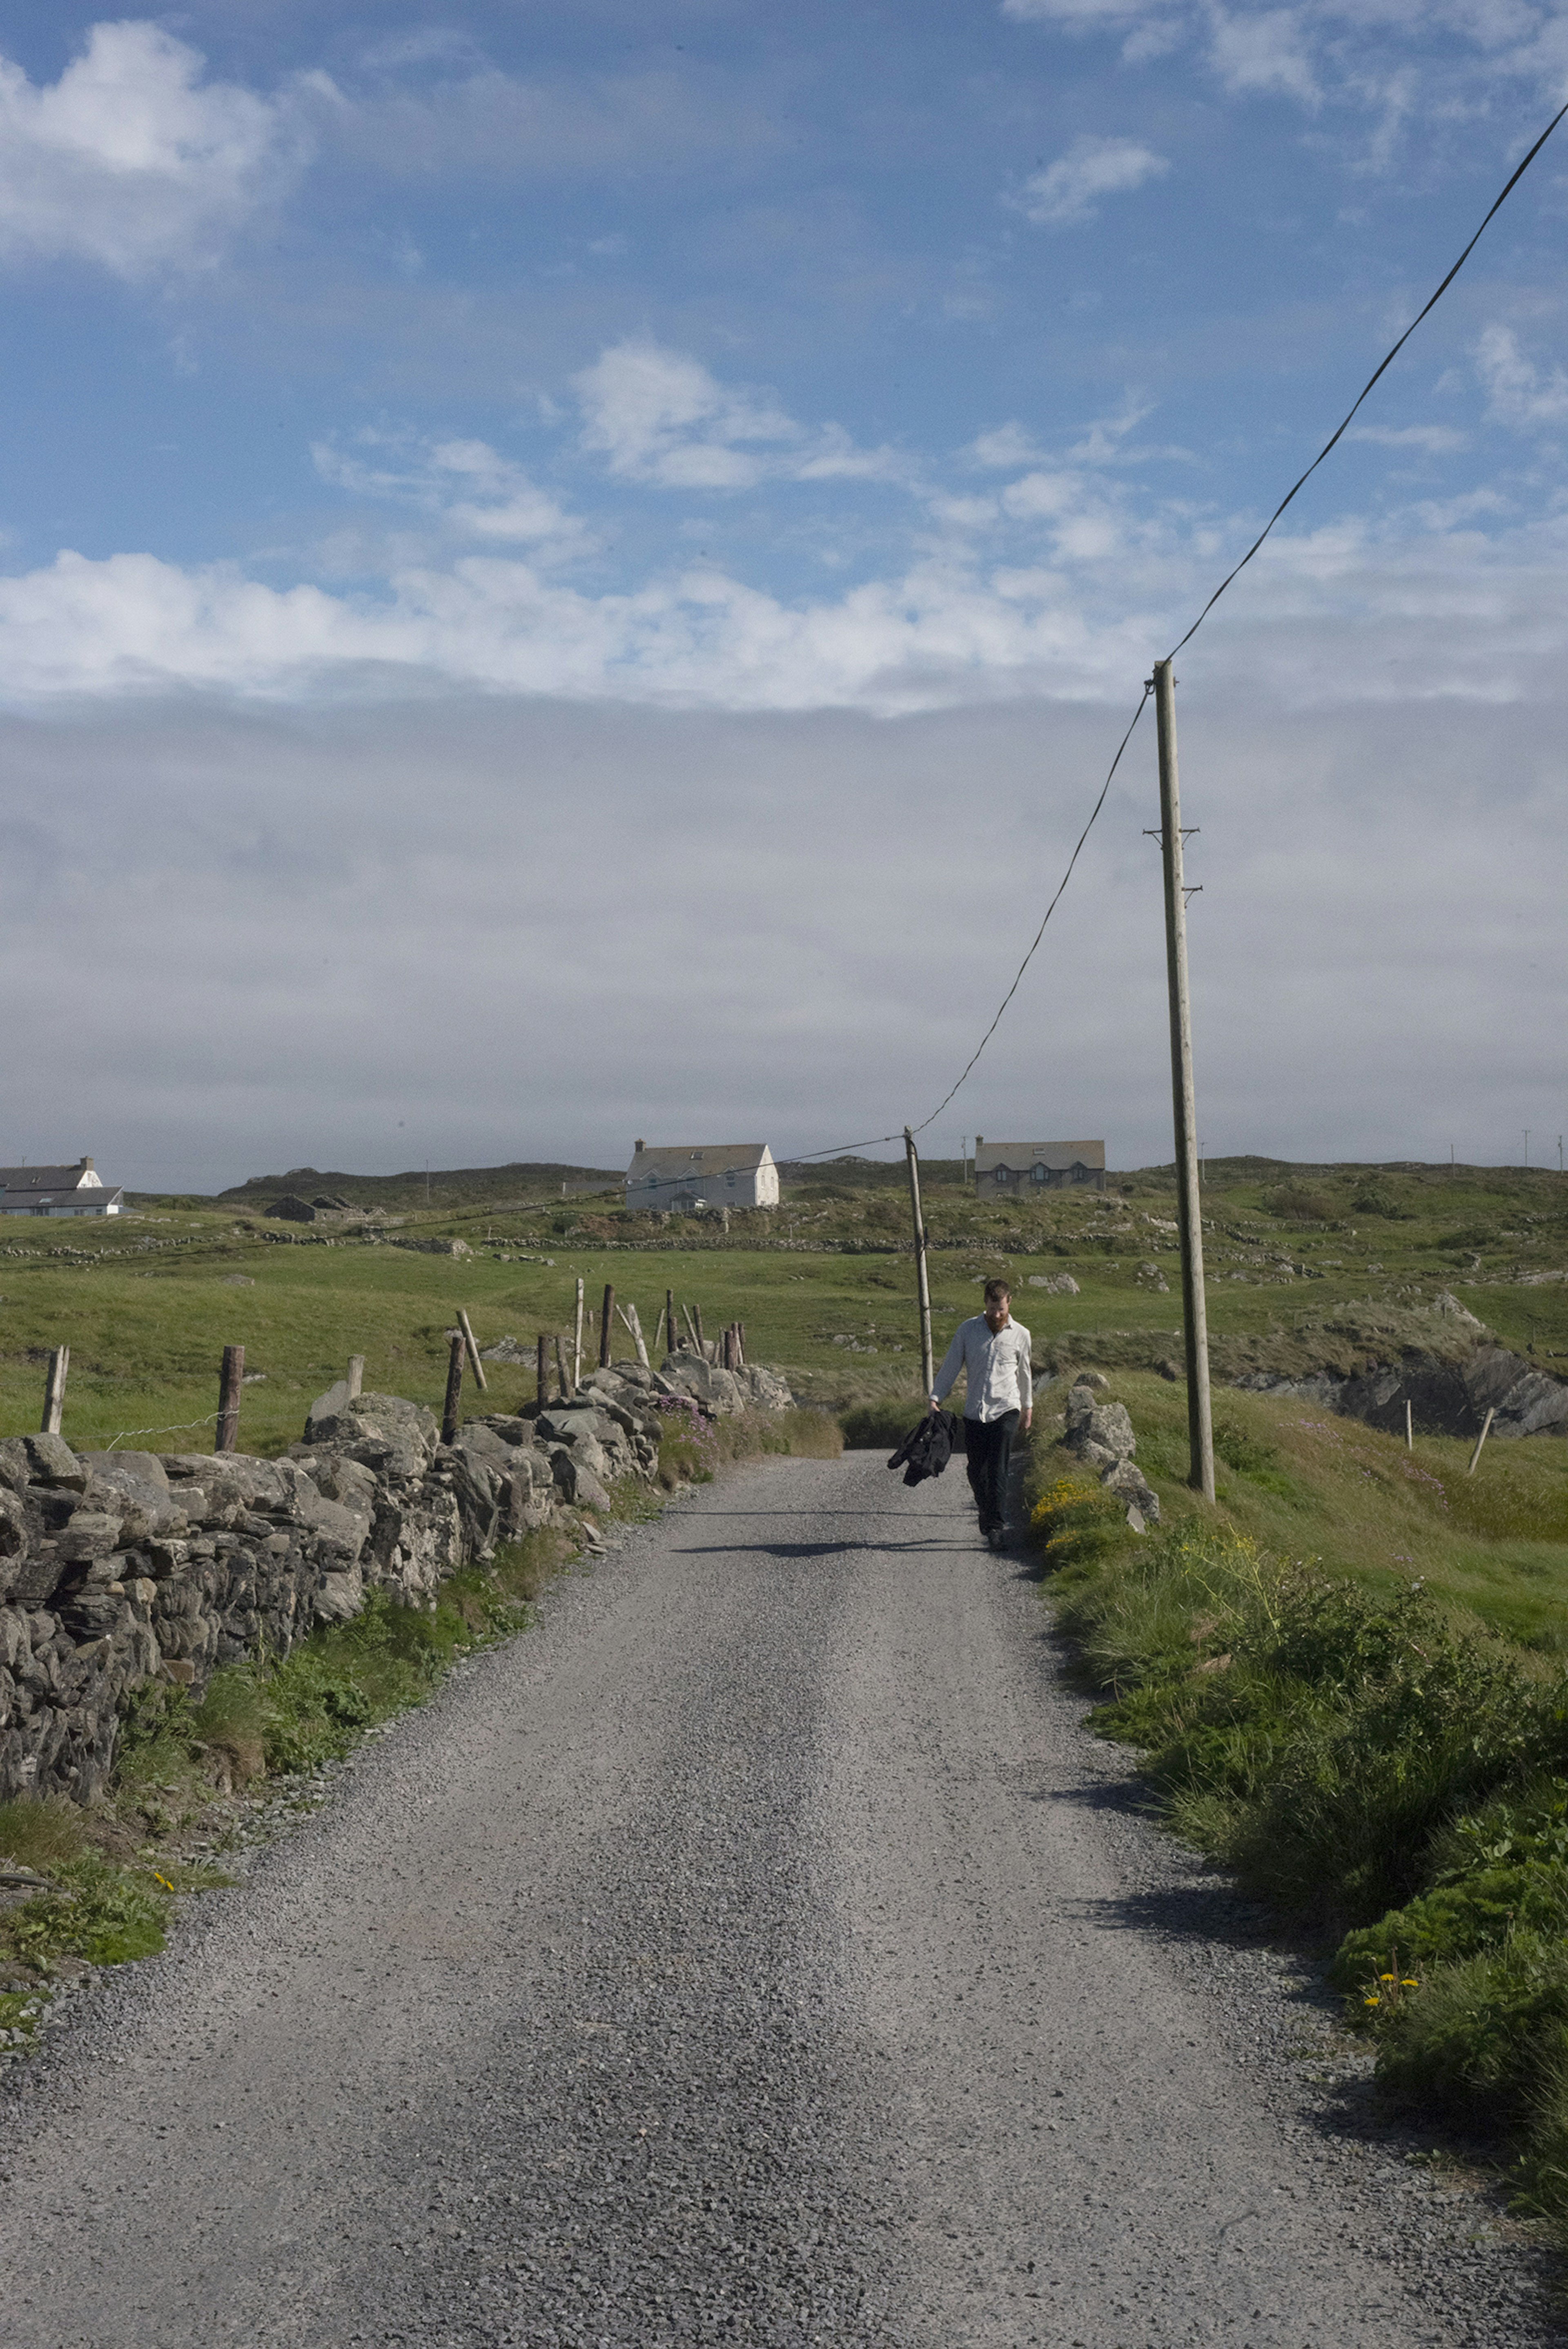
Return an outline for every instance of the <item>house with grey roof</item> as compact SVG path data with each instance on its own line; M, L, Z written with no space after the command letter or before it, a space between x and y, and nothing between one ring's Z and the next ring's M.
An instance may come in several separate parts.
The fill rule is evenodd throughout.
M106 1186L95 1170L93 1159L84 1155L75 1165L0 1166L0 1214L51 1217L119 1215L123 1210L124 1195L122 1188Z
M977 1135L974 1158L976 1188L978 1195L1001 1195L1020 1191L1085 1186L1104 1192L1106 1153L1103 1140L1049 1142L988 1143Z
M626 1178L627 1207L681 1212L728 1207L774 1207L779 1204L779 1173L766 1143L652 1146L639 1138Z

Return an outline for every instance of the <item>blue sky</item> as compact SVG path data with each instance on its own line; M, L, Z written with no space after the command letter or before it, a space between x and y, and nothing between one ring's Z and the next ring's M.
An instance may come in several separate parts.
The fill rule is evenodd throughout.
M7 1154L97 1156L125 1181L216 1184L266 1166L623 1156L630 1135L764 1134L783 1152L923 1117L967 1057L1037 918L1140 686L1448 264L1568 86L1568 9L1511 0L1234 8L1170 0L945 0L942 5L332 7L226 2L146 19L0 6L0 333L11 421L0 464L0 866ZM1509 1155L1563 1123L1561 907L1567 151L1550 148L1275 539L1182 658L1184 761L1203 883L1193 942L1206 1146L1300 1155ZM978 1074L933 1134L1103 1131L1120 1164L1168 1154L1149 741L1137 746L1052 939Z

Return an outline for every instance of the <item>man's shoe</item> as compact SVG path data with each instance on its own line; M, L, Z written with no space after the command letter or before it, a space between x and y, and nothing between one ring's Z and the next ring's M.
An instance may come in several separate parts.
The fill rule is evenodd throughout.
M998 1525L989 1528L989 1540L992 1549L998 1551L1002 1550L1006 1545L1006 1530L1003 1526Z

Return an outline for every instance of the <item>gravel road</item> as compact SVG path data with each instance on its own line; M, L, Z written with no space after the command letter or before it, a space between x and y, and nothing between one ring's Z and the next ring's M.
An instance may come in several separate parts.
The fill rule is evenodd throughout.
M104 2349L420 2344L422 2349L823 2344L836 2349L1534 2349L1551 2340L1544 2258L1463 2180L1417 2165L1378 2119L1315 1994L1234 1899L1135 1815L1122 1757L1086 1736L1018 1562L981 1549L961 1477L909 1492L868 1454L774 1465L703 1490L552 1591L535 1630L463 1668L439 1697L337 1774L331 1799L225 1891L192 1903L170 1953L104 1978L35 2064L11 2069L0 2114L6 2349Z

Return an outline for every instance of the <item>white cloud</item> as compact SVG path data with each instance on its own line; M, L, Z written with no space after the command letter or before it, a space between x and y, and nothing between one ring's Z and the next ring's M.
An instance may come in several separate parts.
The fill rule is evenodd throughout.
M438 518L449 532L473 540L527 544L554 554L579 554L592 543L584 523L531 480L526 472L481 440L455 439L437 441L368 429L357 434L349 450L329 442L317 443L312 452L317 471L327 481L367 498L409 503Z
M1026 179L1017 203L1036 225L1064 226L1096 218L1099 198L1129 192L1170 171L1168 160L1135 140L1083 136L1044 171Z
M999 470L1043 461L1044 455L1023 427L1014 420L981 435L963 452L980 465Z
M1469 446L1469 435L1455 428L1435 425L1415 425L1400 428L1359 425L1351 427L1345 438L1396 450L1414 450L1431 458L1462 451Z
M1488 416L1516 428L1568 424L1568 375L1559 364L1546 376L1522 353L1514 332L1496 323L1484 330L1477 346L1478 368L1489 396Z
M607 458L612 474L677 490L748 489L768 478L808 481L902 478L907 471L889 450L858 450L843 429L830 424L811 434L766 395L733 390L722 384L699 360L649 340L629 339L606 350L596 363L574 378L584 414L582 446Z
M202 57L149 21L124 21L93 26L84 50L51 86L35 87L18 66L0 57L0 253L14 257L85 257L127 277L211 260L231 231L286 183L304 156L305 132L299 100L335 96L325 76L306 77L283 99L268 100L234 85L201 82Z
M1301 10L1274 8L1249 14L1229 13L1216 5L1210 12L1210 57L1227 89L1236 95L1282 93L1294 96L1311 107L1319 103L1320 92L1307 48Z

